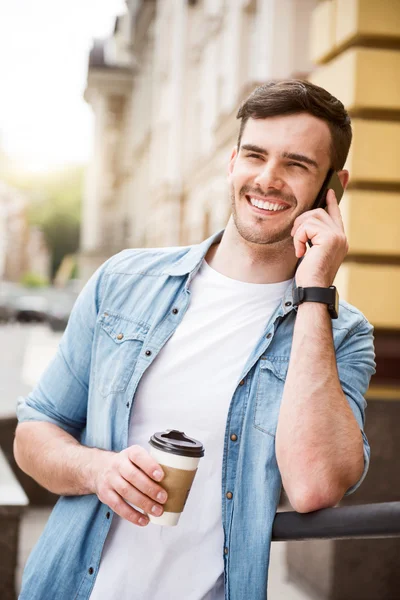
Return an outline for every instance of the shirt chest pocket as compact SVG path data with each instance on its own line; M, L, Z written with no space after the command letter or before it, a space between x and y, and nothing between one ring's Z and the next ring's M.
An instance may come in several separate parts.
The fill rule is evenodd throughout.
M276 433L282 396L288 368L289 358L282 357L260 358L259 365L254 416L254 426L265 433L274 437Z
M97 350L96 354L95 373L96 387L105 398L111 394L125 392L131 378L149 328L145 323L136 322L118 315L114 315L110 313L104 313L100 320L100 326Z

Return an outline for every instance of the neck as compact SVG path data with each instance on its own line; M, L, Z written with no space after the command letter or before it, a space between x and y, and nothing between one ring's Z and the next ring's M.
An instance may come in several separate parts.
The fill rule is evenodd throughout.
M205 257L207 262L213 269L230 278L249 283L276 283L290 279L294 276L297 260L291 238L274 244L257 244L248 242L242 238L237 230L231 217L219 244L213 244Z

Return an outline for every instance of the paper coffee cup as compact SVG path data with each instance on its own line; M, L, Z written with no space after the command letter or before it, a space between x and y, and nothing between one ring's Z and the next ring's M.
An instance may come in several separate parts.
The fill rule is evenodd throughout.
M204 454L204 448L202 443L192 438L187 437L184 432L169 429L163 432L157 432L149 439L150 453L161 466L165 474L160 484L168 493L168 500L164 505L164 513L159 517L148 515L150 522L165 526L176 526L183 510L195 476L200 459Z

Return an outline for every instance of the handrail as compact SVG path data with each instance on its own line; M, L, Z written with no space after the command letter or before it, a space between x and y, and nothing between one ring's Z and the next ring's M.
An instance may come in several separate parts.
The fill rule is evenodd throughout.
M295 512L280 512L276 514L273 526L272 541L286 541L320 539L349 539L372 538L385 538L400 537L400 502L381 503L369 504L324 509L310 513L302 514Z

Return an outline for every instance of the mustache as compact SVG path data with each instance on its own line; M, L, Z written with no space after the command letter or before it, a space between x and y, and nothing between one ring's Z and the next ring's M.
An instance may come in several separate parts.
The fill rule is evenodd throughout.
M254 194L265 198L265 199L274 197L290 204L291 205L296 205L297 203L295 196L282 193L278 190L274 189L269 190L268 193L260 189L254 189L247 185L244 185L240 191L240 196L245 195L249 195Z

